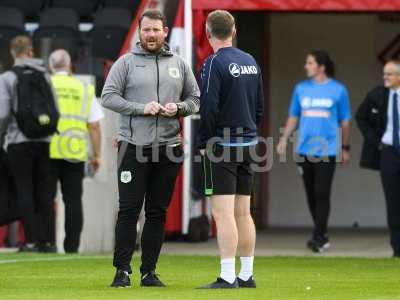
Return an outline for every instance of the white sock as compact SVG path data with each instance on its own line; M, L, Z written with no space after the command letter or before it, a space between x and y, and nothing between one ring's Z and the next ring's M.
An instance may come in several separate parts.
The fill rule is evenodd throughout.
M247 281L253 274L253 270L254 256L250 257L240 257L241 265L241 267L240 272L238 277L242 280Z
M225 259L221 259L221 270L220 277L226 281L230 283L232 283L236 280L235 269L235 258L227 258Z

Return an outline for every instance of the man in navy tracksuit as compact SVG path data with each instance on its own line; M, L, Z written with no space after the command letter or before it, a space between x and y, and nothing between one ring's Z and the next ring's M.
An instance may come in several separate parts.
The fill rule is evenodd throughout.
M253 276L253 268L255 241L255 227L250 212L250 197L254 172L257 138L257 127L263 111L263 87L260 69L252 56L232 46L232 40L236 34L234 18L229 12L218 10L208 14L206 34L215 53L204 64L201 76L201 91L200 106L201 120L199 144L199 148L204 157L203 161L205 170L206 192L211 198L213 215L217 226L217 235L221 259L221 273L216 281L201 288L224 288L255 287L255 282ZM239 249L241 264L240 272L237 279L235 272L235 259L237 247Z

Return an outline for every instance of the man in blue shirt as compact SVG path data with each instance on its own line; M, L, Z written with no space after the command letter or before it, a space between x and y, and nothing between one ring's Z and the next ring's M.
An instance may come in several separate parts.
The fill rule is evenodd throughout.
M210 184L206 190L206 194L211 195L212 209L217 228L217 234L221 258L221 273L217 281L202 287L210 289L221 288L255 287L255 282L253 276L253 268L255 241L255 227L250 212L250 197L254 172L252 167L256 164L253 159L256 153L255 149L257 142L257 126L260 121L263 110L263 86L260 68L252 56L232 46L232 40L236 34L234 17L229 12L218 10L209 14L207 20L207 36L215 54L210 56L204 64L201 77L201 89L200 108L201 118L199 147L204 156L206 183ZM237 279L235 272L235 259L237 247L239 249L241 264L240 272Z
M285 153L288 139L298 127L298 143L296 152L302 158L298 165L303 179L310 211L314 224L314 230L312 238L308 241L307 246L314 252L322 252L330 247L327 231L328 221L330 210L330 194L337 158L341 153L343 164L350 160L350 147L349 143L350 135L350 123L351 113L348 93L346 87L334 79L334 65L328 54L324 50L311 51L307 57L305 67L308 79L297 84L294 90L289 111L289 115L284 132L277 147L277 152L281 155Z
M300 134L297 149L297 153L301 155L310 155L319 157L324 156L337 156L337 131L340 127L341 122L350 120L350 114L349 99L346 87L334 79L328 79L327 81L320 83L313 80L306 80L296 85L293 95L289 111L290 117L299 119L299 130Z

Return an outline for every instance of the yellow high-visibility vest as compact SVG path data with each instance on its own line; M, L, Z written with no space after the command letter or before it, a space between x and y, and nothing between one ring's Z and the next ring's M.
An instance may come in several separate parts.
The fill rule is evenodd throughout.
M57 95L60 114L60 118L57 125L58 132L52 138L50 146L50 158L55 159L62 159L74 161L86 161L88 154L88 140L89 136L87 127L91 104L94 94L94 86L85 84L78 79L72 76L64 74L57 74L52 76L51 80Z

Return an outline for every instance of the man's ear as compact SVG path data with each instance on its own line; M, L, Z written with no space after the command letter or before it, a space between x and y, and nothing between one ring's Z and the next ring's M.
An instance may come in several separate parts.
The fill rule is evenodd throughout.
M234 27L232 34L232 40L234 40L237 34L236 28Z
M34 56L34 52L33 48L31 48L28 53L28 57L33 58Z
M320 68L320 70L326 74L326 66L325 65L321 65Z
M211 34L207 28L206 29L206 36L209 41L211 38Z
M169 32L169 28L168 27L164 27L164 33L166 38Z

